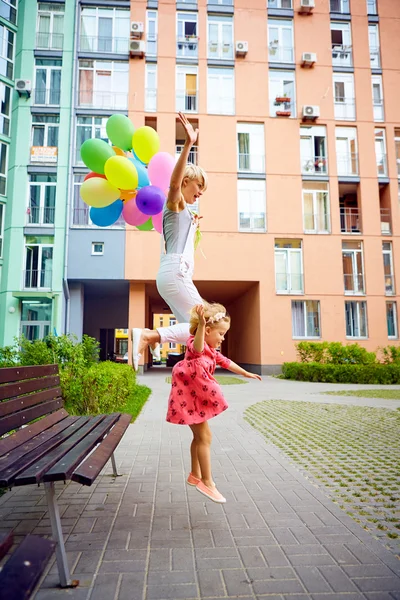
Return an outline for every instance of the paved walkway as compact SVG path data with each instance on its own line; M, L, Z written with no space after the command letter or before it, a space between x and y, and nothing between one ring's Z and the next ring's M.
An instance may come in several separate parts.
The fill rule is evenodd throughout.
M325 384L299 384L265 377L263 382L249 381L247 385L223 386L231 408L210 423L213 431L213 473L219 488L228 500L225 506L208 501L194 489L185 485L185 477L189 470L190 430L164 422L169 387L165 382L165 372L155 370L139 378L154 391L139 418L129 429L118 449L117 460L122 476L113 482L109 469L91 489L73 484L58 487L69 561L74 577L80 579L80 587L74 590L56 589L57 575L53 564L43 580L34 600L62 599L93 600L233 599L304 600L400 600L400 561L366 532L297 471L281 454L242 419L243 410L251 404L267 398L349 403L397 407L400 402L319 395L322 390L343 389L350 387ZM50 532L42 488L14 489L0 499L0 531L14 527L15 534Z

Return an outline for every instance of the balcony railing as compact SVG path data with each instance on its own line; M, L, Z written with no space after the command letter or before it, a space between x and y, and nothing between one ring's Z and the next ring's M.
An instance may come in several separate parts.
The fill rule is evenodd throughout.
M52 281L52 270L46 270L48 269L40 270L29 270L31 269L23 271L24 279L24 288L35 289L43 288L47 289L51 289Z
M37 88L33 91L34 105L55 106L60 106L60 89L54 88L50 88L46 89L42 88Z
M370 50L370 63L371 69L380 69L381 67L380 52L380 48L378 47L371 47Z
M232 42L224 42L210 41L208 44L208 59L232 60L234 56L233 47Z
M368 15L376 15L377 13L377 9L376 0L367 0L367 11Z
M391 235L392 231L391 226L391 212L390 208L380 208L381 224L381 233L384 235Z
M292 9L293 7L292 0L268 0L268 8L275 8L282 9L280 8L287 9Z
M128 106L128 93L109 91L97 91L92 89L88 90L80 89L78 96L78 103L80 107L94 108L99 109L114 109L125 110Z
M377 158L377 169L378 177L386 177L387 175L387 157L386 153L378 155Z
M328 172L328 167L327 158L324 156L315 156L313 157L305 157L301 159L301 164L302 174L312 175L327 174Z
M37 32L36 37L36 49L55 50L63 50L63 45L64 35L61 33Z
M277 96L270 102L270 106L271 116L287 117L295 116L295 102L293 101L293 97Z
M268 47L269 57L269 62L273 62L294 63L294 48L291 46L283 46L272 43L270 43Z
M338 13L343 14L349 14L350 12L350 7L349 0L330 0L330 12Z
M195 58L199 57L198 56L198 37L193 37L191 38L179 38L177 41L177 57Z
M260 232L264 232L266 228L265 223L265 213L245 213L239 212L239 230L242 231Z
M365 294L364 285L364 278L363 273L358 273L356 274L353 273L349 274L344 274L344 291L346 295L359 294Z
M354 98L342 97L336 97L334 101L334 109L335 119L340 120L355 120L355 102Z
M90 219L90 207L85 207L83 208L73 208L72 213L72 227L98 228L92 223ZM122 214L119 219L113 224L109 227L121 228L125 228L125 221Z
M341 231L342 233L359 234L361 233L361 225L360 212L357 207L340 207L340 217Z
M351 153L349 154L342 154L337 156L337 167L339 176L358 176L358 153Z
M303 294L303 273L289 273L276 273L276 289L277 293L282 293Z
M188 161L186 162L196 165L198 165L198 147L193 145L189 152ZM183 145L176 145L176 150L175 154L176 160L178 159L184 147Z
M265 173L265 157L263 154L239 153L238 156L238 171L240 172L261 173Z
M178 111L191 112L198 112L198 92L190 93L183 91L178 90L176 94L176 98L177 108Z
M55 213L55 207L31 207L33 206L27 208L27 225L54 225Z
M330 229L330 215L325 212L313 212L311 213L304 213L303 215L304 231L307 233L329 233Z
M157 89L155 88L146 88L145 91L145 111L148 112L156 112L157 106Z
M129 54L129 38L124 36L124 38L108 36L90 36L82 35L80 38L80 51L87 52L102 53L106 53Z
M353 65L352 60L352 45L342 45L332 44L332 60L333 66L347 67L351 67Z

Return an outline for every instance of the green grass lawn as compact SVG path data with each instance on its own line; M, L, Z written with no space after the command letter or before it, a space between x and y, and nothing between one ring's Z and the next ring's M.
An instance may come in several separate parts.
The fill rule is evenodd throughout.
M228 376L224 375L218 375L216 376L215 377L216 381L221 385L227 385L244 384L249 383L237 377ZM166 383L171 384L172 380L171 376L167 376L166 379Z
M400 400L400 389L367 389L363 390L356 390L350 391L346 390L325 392L325 394L329 395L344 396L354 396L366 398L383 398L387 399Z

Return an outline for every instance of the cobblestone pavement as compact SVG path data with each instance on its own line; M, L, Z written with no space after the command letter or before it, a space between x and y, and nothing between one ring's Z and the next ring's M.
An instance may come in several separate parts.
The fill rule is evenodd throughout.
M223 387L231 408L210 423L213 433L213 474L220 490L227 498L227 505L215 505L184 483L189 467L190 430L164 422L169 389L162 371L155 371L140 377L154 391L139 418L129 429L117 451L117 462L122 476L114 481L108 468L90 489L73 484L57 486L69 561L74 577L80 579L80 587L73 590L57 590L56 566L51 563L34 598L38 600L71 598L81 600L247 599L290 600L400 600L400 561L334 503L290 463L273 444L267 441L243 419L243 410L258 401L275 398L386 407L385 400L374 402L358 398L319 396L319 392L331 390L334 386L319 384L295 385L291 382L265 378L263 382L249 381L248 385ZM17 536L29 532L46 534L50 531L42 489L33 487L12 490L0 499L0 531L13 528Z

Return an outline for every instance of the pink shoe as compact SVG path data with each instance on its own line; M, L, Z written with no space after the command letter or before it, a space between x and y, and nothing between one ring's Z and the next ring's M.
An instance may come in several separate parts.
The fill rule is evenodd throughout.
M205 485L201 480L197 485L196 488L198 491L207 497L211 500L217 503L226 503L226 497L225 499L216 488L210 488Z
M202 480L196 477L191 473L190 473L187 479L187 483L192 486L198 486L196 485Z

